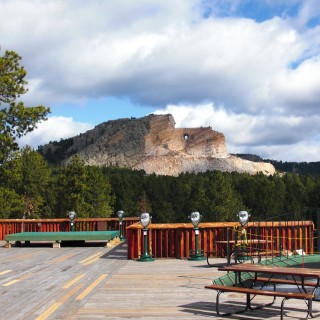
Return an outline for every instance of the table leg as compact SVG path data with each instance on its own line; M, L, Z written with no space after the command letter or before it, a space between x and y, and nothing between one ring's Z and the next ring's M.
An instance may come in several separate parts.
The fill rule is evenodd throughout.
M227 229L227 265L230 265L231 263L231 255L230 240L230 229Z

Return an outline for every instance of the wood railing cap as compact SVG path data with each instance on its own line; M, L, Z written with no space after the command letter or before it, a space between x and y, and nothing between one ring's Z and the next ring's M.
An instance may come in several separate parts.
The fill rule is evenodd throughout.
M268 222L261 221L263 222L249 222L247 225L248 228L261 227L272 227L270 226L279 227L284 227L309 226L313 226L313 221L285 221L281 222L281 221L274 222L266 221ZM193 229L193 225L190 223L171 223L155 224L151 223L148 227L148 229L175 229L182 228ZM240 225L239 222L205 222L199 224L199 229L206 228L232 228ZM127 229L143 229L142 225L138 222L127 227Z
M314 223L310 219L305 221L254 221L248 222L247 227L258 227L282 227L313 226L314 228ZM55 219L0 219L0 223L52 223L70 222L70 218L59 218ZM193 228L193 225L190 223L169 223L155 224L151 223L149 226L150 229L165 229L188 228ZM235 226L239 226L239 222L203 222L199 224L199 228L232 228ZM116 217L110 217L108 218L76 218L74 222L86 222L115 221L120 220ZM135 221L135 223L127 228L142 228L138 217L125 217L122 221Z
M0 219L0 223L4 223L13 222L17 223L28 222L48 222L46 223L55 222L70 222L70 218L57 218L53 219ZM116 217L109 217L107 218L75 218L75 221L83 222L102 221L117 221L120 219ZM139 218L135 217L127 217L123 218L123 221L139 221Z

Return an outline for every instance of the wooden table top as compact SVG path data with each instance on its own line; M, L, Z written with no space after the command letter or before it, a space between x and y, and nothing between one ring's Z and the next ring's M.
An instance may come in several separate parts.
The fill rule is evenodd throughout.
M250 264L244 263L246 264L239 264L222 267L217 269L220 271L246 272L265 273L270 273L280 275L288 275L305 277L309 277L320 278L320 269L304 268L285 267L281 267L269 265Z
M10 234L6 236L6 241L64 241L99 240L111 240L119 235L119 231L72 231L68 232L25 232Z

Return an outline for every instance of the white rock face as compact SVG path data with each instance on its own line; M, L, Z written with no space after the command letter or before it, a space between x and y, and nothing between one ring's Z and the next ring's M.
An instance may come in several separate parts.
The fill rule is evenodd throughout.
M234 156L229 156L222 158L211 157L177 156L170 156L150 157L146 158L141 162L135 165L132 169L144 169L148 174L155 173L161 175L167 175L176 176L183 172L203 172L216 170L224 172L231 172L248 173L253 175L260 172L267 175L272 175L276 172L274 166L269 163L255 162L244 160Z

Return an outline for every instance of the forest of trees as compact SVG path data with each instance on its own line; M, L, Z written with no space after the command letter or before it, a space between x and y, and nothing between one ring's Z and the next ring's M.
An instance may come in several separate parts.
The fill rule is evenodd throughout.
M114 206L115 210L122 209L130 213L139 213L141 202L147 204L147 210L152 214L154 222L186 222L188 214L193 211L199 211L203 216L203 221L234 221L238 210L247 210L251 213L254 220L263 220L286 213L294 214L306 212L306 208L313 209L320 207L320 176L288 174L282 175L267 176L260 174L253 176L247 174L234 172L230 173L217 171L202 173L189 173L181 174L177 177L151 175L147 175L142 171L132 171L127 169L111 168L102 168L103 172L107 175L110 182L115 200Z
M253 220L264 220L280 214L303 212L308 208L320 208L320 176L290 174L267 176L262 174L254 175L214 171L203 173L187 173L181 174L177 177L168 176L148 175L143 171L136 171L114 167L102 167L86 166L77 156L73 157L71 162L65 166L52 166L47 163L38 152L27 147L16 153L14 157L1 166L0 171L0 218L51 218L66 217L69 210L75 210L78 217L108 217L118 210L124 210L128 216L138 216L142 212L147 210L153 217L153 222L186 222L188 215L193 211L199 211L203 216L203 221L234 221L238 210L246 210L250 212Z
M51 218L66 217L67 213L72 210L76 211L79 217L109 217L113 212L113 205L114 199L111 193L111 186L108 179L99 168L86 166L76 156L66 167L50 167L38 152L27 147L15 153L15 157L1 166L0 171L0 196L2 200L0 203L0 218Z

